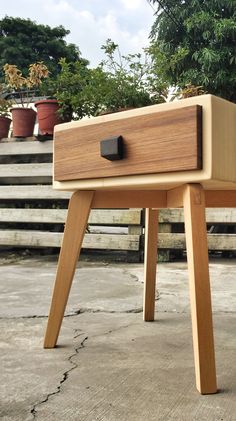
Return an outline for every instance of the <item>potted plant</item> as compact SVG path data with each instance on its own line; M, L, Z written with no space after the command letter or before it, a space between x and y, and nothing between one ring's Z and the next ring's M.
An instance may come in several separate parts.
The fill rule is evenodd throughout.
M39 134L45 136L52 136L53 134L54 126L57 124L61 123L62 121L58 113L59 109L59 102L55 99L45 99L35 102L35 106L37 109L38 120L39 130Z
M7 138L8 136L11 120L9 117L9 109L11 106L11 101L7 100L1 96L0 97L0 140L3 138ZM1 95L3 90L1 86L0 89L0 95Z
M54 96L58 99L60 106L59 114L64 117L71 114L72 118L76 120L83 118L85 116L95 116L154 104L164 102L167 95L167 84L163 83L153 74L150 60L145 56L144 61L140 54L130 54L126 56L122 56L119 49L119 46L110 40L107 40L106 44L102 47L107 58L95 68L89 68L86 62L82 60L74 63L67 63L65 59L61 59L59 63L62 68L55 79L53 88Z
M59 62L60 70L56 77L45 80L40 89L42 95L48 98L48 99L37 101L35 105L37 109L39 126L40 133L46 135L53 135L53 130L55 125L64 122L72 121L72 118L77 117L78 104L81 100L80 95L81 91L84 87L87 75L86 70L89 71L87 68L87 60L82 59L72 63L67 63L63 57ZM82 105L79 109L79 118L89 114L84 112Z
M12 107L11 109L13 124L13 137L29 137L33 135L34 128L36 117L36 112L32 109L31 105L36 94L36 92L42 82L42 79L49 77L49 72L46 66L41 62L36 63L30 64L27 78L23 76L21 71L15 65L5 64L3 68L5 75L5 80L8 88L11 90L14 101L17 106Z

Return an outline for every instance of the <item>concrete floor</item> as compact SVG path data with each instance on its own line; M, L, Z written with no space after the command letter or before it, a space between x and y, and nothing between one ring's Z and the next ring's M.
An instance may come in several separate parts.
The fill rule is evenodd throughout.
M0 363L1 371L0 394L0 419L6 421L14 420L91 421L144 421L148 420L179 421L236 421L236 260L210 262L214 318L216 356L219 394L202 396L196 391L195 386L186 263L159 264L156 322L144 324L142 317L143 264L114 264L80 262L74 281L57 348L52 350L43 350L42 345L56 264L55 259L43 258L18 259L0 258Z

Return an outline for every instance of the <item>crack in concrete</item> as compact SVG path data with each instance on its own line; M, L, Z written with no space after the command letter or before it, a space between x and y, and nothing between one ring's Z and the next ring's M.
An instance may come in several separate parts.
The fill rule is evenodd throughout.
M69 377L69 374L78 367L78 364L73 361L73 358L78 354L81 349L85 348L85 341L89 340L87 335L82 341L79 346L74 348L74 350L73 354L68 357L68 361L72 364L72 367L71 367L63 373L63 376L59 383L56 390L53 392L48 393L44 399L40 401L33 405L33 407L30 412L34 419L38 418L37 417L37 408L47 402L48 402L51 397L60 393L62 385L64 384ZM82 333L77 334L78 331L82 332L78 329L76 329L75 332L73 339L75 339L84 334Z
M96 337L94 338L107 335L111 334L115 332L118 332L120 330L128 328L128 327L136 325L137 323L132 324L132 323L122 326L117 327L119 328L112 329L108 331L98 335L93 336Z
M64 315L64 318L74 317L81 314L86 313L97 314L95 313L114 314L136 314L144 312L142 307L139 308L129 309L124 311L110 310L95 309L89 308L82 308L78 310L73 313ZM30 316L22 316L4 317L0 317L0 320L9 320L32 319L43 319L48 318L48 315L34 315ZM175 309L171 310L170 309L164 310L159 309L155 311L157 312L155 313L174 313L179 314L188 313L190 312L185 310L176 311ZM216 310L218 311L213 311L213 314L235 314L236 312L232 310ZM159 296L155 298L155 301L157 301L161 298ZM188 305L185 306L188 308Z
M123 314L136 313L140 313L144 310L143 309L142 307L138 308L137 308L120 311L116 310L108 310L98 309L86 308L82 308L79 310L79 314L88 313L92 313L97 314L95 313L113 314Z
M16 316L4 317L0 317L0 320L7 320L24 319L37 319L48 318L48 315L30 315L26 316ZM80 314L80 310L75 310L77 311L71 312L68 314L64 314L64 318L73 317Z
M48 393L44 399L40 401L33 405L33 407L30 412L34 419L38 418L37 417L37 408L42 405L49 401L51 397L60 393L62 385L64 384L69 377L69 374L78 367L78 364L73 361L73 358L78 354L81 349L85 348L85 341L89 340L87 335L82 341L79 346L75 347L74 349L74 353L68 357L68 360L73 366L67 370L63 373L63 376L59 383L59 384L56 391ZM95 337L98 337L112 334L120 330L125 329L131 326L133 324L132 323L122 326L120 326L117 328L109 330L98 335L95 335ZM73 338L74 340L81 336L85 335L84 334L81 329L75 329Z

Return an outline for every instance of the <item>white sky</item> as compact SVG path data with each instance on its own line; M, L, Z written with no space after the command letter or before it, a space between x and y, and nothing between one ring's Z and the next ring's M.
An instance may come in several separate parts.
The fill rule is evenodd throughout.
M6 15L15 17L28 18L42 24L48 25L52 27L62 25L71 32L65 41L75 43L79 47L83 57L89 60L92 66L96 66L103 58L103 53L100 48L105 42L107 38L111 38L114 42L119 44L122 54L141 52L142 48L148 45L148 37L154 18L152 9L146 0L42 0L0 0L0 20Z

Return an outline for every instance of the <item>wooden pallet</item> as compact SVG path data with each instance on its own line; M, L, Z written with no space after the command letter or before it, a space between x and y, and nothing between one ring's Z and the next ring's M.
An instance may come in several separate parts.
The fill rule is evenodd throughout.
M0 247L46 248L51 247L60 248L63 228L66 216L68 201L72 193L52 189L52 156L53 142L23 141L8 140L0 142ZM143 255L143 243L144 213L142 209L111 209L92 210L89 220L89 233L86 234L82 249L111 250L127 251L128 260L134 260L139 261ZM207 209L206 215L209 231L208 238L209 250L236 252L236 209ZM159 233L158 237L160 257L164 260L169 260L171 250L178 254L185 249L185 238L183 227L183 212L179 209L169 209L159 211Z
M206 216L208 232L208 248L210 252L223 252L224 255L231 253L236 254L236 208L208 208L206 211ZM159 240L158 245L162 253L160 253L162 260L167 261L170 259L170 250L175 250L175 255L181 256L183 251L186 249L184 229L184 215L182 209L165 209L159 211Z
M71 193L53 190L51 185L52 181L52 157L53 141L42 142L34 141L4 141L0 143L0 246L25 247L30 248L61 247L62 233L66 216L68 203ZM128 260L140 260L140 241L142 233L142 209L124 209L116 210L97 209L92 211L89 220L88 232L85 237L83 244L83 249L114 250L127 251Z

